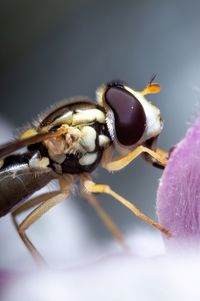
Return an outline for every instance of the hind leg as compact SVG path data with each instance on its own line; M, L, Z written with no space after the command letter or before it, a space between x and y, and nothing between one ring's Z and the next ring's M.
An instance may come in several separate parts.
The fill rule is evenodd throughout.
M66 178L60 178L59 182L60 184L60 190L56 192L48 193L29 201L28 203L23 205L17 209L17 210L12 213L13 220L17 230L21 238L35 260L40 264L45 262L44 260L36 248L32 243L26 234L25 231L34 223L48 211L55 206L63 201L69 196L70 192L70 187L72 183L72 181L66 181ZM17 215L37 204L38 202L39 204L19 225L17 222Z

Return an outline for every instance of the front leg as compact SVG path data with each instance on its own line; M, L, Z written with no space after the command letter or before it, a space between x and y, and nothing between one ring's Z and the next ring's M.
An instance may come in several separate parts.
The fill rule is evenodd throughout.
M110 162L104 163L103 166L106 170L111 171L117 171L127 166L128 165L140 155L145 153L147 154L156 161L162 166L165 167L168 161L167 158L167 154L159 149L156 152L142 145L139 146L127 155L123 156L120 156Z
M145 152L141 154L145 161L149 163L150 164L155 167L163 170L165 168L166 164L163 164L147 153ZM166 162L168 161L169 157L169 153L164 151L161 149L157 148L156 150L156 154L158 154L162 159L166 160Z

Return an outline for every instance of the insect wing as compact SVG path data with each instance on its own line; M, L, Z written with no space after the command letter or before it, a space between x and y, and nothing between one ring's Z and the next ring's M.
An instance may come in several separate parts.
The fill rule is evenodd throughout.
M8 143L4 144L0 146L0 158L2 158L22 148L32 144L38 143L50 138L58 136L62 134L62 131L60 134L59 130L58 130L54 132L40 133L39 133L31 137L26 138L21 140L15 140Z
M28 164L24 164L19 163L9 167L1 171L0 172L0 217L6 214L13 208L22 201L26 200L30 196L37 191L49 183L55 176L54 172L49 168L29 168Z

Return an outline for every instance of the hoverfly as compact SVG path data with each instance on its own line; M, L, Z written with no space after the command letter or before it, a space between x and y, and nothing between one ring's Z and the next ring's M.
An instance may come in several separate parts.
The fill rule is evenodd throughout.
M20 236L28 249L36 260L42 260L41 255L24 232L45 213L53 207L67 198L70 194L71 185L78 179L80 186L80 193L94 208L114 237L124 244L124 240L120 231L100 205L94 194L101 193L108 194L127 207L136 215L168 236L171 234L160 225L152 220L136 208L133 204L116 193L107 185L94 183L90 175L99 164L108 171L117 171L123 168L140 155L147 161L157 167L163 168L167 163L167 153L157 148L156 143L163 126L163 122L160 115L160 110L149 102L144 96L148 94L160 92L160 85L153 82L153 78L142 92L137 92L121 81L113 81L103 85L97 90L97 104L86 97L77 97L67 101L44 115L36 125L22 133L18 139L3 145L0 148L0 217L10 212L15 226ZM59 190L46 193L31 199L32 194L51 182L49 181L57 179L59 184ZM20 223L17 222L17 216L28 209L33 211ZM16 154L15 151L26 147L26 151ZM112 158L114 149L118 152L119 156Z

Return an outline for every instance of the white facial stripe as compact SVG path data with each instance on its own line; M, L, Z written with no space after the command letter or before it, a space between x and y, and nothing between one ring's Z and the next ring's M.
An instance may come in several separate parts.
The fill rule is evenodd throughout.
M145 140L156 136L161 132L162 128L161 122L160 119L160 110L145 99L145 97L138 92L135 92L135 95L142 105L144 109L146 117L146 128L143 137Z
M93 127L89 126L84 126L81 130L82 135L81 136L80 143L86 150L90 152L94 151L96 146L95 142L96 138L96 132Z
M90 153L83 156L83 157L79 159L79 164L82 165L88 165L92 164L96 161L97 157L97 153Z
M110 139L106 136L104 135L99 135L99 144L101 147L105 147L110 143Z
M162 129L162 125L160 119L160 110L149 102L140 92L135 91L132 89L126 86L125 89L135 96L142 105L145 112L146 118L146 128L144 133L142 137L139 142L140 143L141 143L146 140L152 138L150 137L155 137L160 134L160 133Z
M83 111L78 111L77 109L77 113L73 114L72 125L76 125L81 124L88 123L96 121L100 123L105 123L105 115L101 110L95 109L90 109Z

